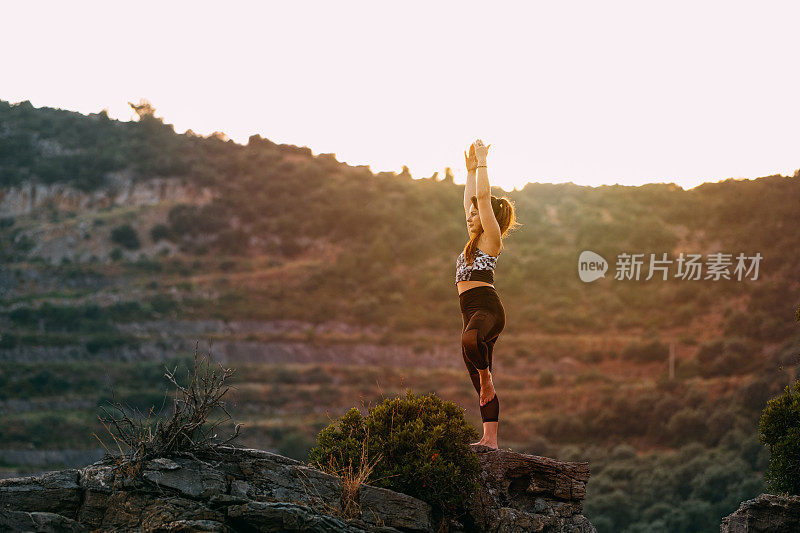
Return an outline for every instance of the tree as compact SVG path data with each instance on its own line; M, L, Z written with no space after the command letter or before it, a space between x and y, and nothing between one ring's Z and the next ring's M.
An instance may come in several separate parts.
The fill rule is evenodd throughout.
M442 181L453 183L454 181L454 175L451 168L446 166L445 171L445 176Z
M129 224L124 224L113 229L111 233L111 240L115 243L123 246L128 249L138 249L140 246L140 242L136 230Z
M143 98L140 98L139 104L134 104L128 101L128 104L132 107L139 117L140 121L144 118L149 117L154 118L155 109L149 101Z
M759 441L766 445L770 453L770 460L768 469L765 476L768 488L775 493L783 492L795 495L800 494L800 378L794 384L793 392L788 385L784 388L784 394L768 401L759 422ZM795 320L800 321L800 306L795 313Z
M768 401L767 405L762 414L759 424L759 440L768 447L770 454L770 461L765 477L769 489L775 493L800 494L800 378L794 384L794 391L787 385L784 390L784 394Z

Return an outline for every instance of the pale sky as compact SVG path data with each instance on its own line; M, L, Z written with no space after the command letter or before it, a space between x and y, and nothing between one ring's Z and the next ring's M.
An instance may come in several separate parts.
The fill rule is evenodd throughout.
M308 146L315 154L330 152L351 165L370 165L373 171L397 171L405 164L416 179L453 167L458 184L465 182L463 151L476 137L491 145L488 162L490 182L509 191L529 181L588 185L672 182L687 189L705 181L792 173L800 167L800 43L797 32L800 2L607 1L571 2L319 2L37 1L27 0L0 4L2 63L0 70L0 99L89 113L107 109L112 119L131 120L135 115L127 102L149 99L159 116L181 133L189 129L204 136L218 130L244 145L253 133L277 142Z

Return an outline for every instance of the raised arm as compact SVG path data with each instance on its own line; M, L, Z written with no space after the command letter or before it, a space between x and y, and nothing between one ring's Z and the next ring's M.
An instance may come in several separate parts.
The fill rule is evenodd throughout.
M465 150L465 159L467 171L467 178L464 195L464 205L465 213L468 215L471 208L471 198L476 195L476 175L477 157L476 159L474 144L470 144L469 155Z
M486 235L496 253L491 255L498 255L501 248L501 232L491 204L491 188L489 183L486 159L488 154L488 149L491 145L485 146L479 138L474 144L477 162L476 192L479 214L483 231Z

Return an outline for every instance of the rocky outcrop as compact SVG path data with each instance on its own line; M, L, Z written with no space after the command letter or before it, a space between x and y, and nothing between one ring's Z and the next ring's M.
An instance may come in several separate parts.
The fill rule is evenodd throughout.
M310 467L299 461L261 450L221 447L219 455L208 452L192 457L161 458L145 462L136 476L123 475L108 458L83 468L46 473L41 476L0 480L0 509L7 512L0 516L0 531L30 520L52 520L40 513L52 513L74 521L70 526L76 531L326 531L424 532L432 529L431 507L426 503L406 495L367 485L360 487L361 517L347 520L339 515L342 488L338 478Z
M482 446L472 446L481 463L481 487L472 497L464 526L469 530L500 532L559 532L592 533L596 531L594 527L582 514L582 506L590 473L588 462L564 462L541 456L517 453L500 449L496 450Z
M753 499L743 501L735 512L723 518L720 528L720 533L790 533L800 531L800 496L784 496L764 493Z
M396 532L432 532L435 526L432 509L427 503L410 496L371 485L362 485L358 495L359 513L347 519L341 512L342 485L339 479L293 459L265 451L222 446L217 453L207 451L190 458L183 455L146 461L136 476L123 475L110 457L83 468L44 473L40 476L0 480L0 531L243 531ZM473 446L482 464L482 487L469 501L469 513L453 531L538 532L594 532L594 527L580 514L589 474L588 463L565 463L542 457Z
M31 214L41 208L46 207L62 211L83 211L121 205L154 205L164 201L178 200L185 203L204 204L212 200L214 194L210 188L196 185L177 178L155 178L143 181L134 181L128 171L109 173L106 186L87 193L64 183L47 184L27 182L17 186L0 189L0 216L18 216Z

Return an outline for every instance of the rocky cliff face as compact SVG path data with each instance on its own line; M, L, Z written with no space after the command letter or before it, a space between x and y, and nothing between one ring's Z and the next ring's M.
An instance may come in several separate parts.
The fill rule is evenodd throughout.
M756 498L742 502L737 510L729 516L723 518L719 533L791 533L800 531L800 496L783 496L764 493Z
M60 211L81 211L119 206L155 205L161 202L174 200L188 203L201 204L209 202L214 197L211 189L199 186L174 178L156 178L144 181L134 181L127 171L109 174L108 185L91 192L85 192L62 183L44 184L30 182L16 187L0 188L0 215L5 216L16 216L29 215L43 208L50 208Z
M345 518L341 511L342 484L339 479L298 461L265 451L222 446L217 453L206 452L194 457L179 456L148 461L135 476L122 476L110 459L102 460L84 468L50 472L38 476L0 480L0 529L7 531L113 531L252 532L315 531L324 532L434 532L432 509L427 503L407 495L368 485L360 486L357 517ZM548 458L474 446L482 466L482 487L470 500L468 514L451 531L521 532L525 531L591 533L597 531L581 513L589 472L588 463L561 462Z
M14 187L0 188L0 218L16 218L12 236L13 248L31 258L43 259L52 264L59 264L66 259L72 262L106 261L114 248L119 248L125 259L134 260L142 256L152 257L163 251L174 251L178 246L163 240L155 242L147 237L153 226L167 221L170 208L177 204L204 205L214 200L214 190L177 178L159 178L137 181L126 170L108 175L106 185L93 191L83 191L63 183L45 184L30 182ZM113 243L111 237L112 227L124 223L133 225L141 240L141 247L131 250ZM8 284L7 280L0 276L0 287Z

